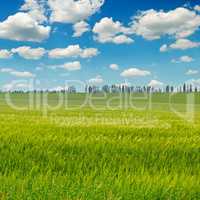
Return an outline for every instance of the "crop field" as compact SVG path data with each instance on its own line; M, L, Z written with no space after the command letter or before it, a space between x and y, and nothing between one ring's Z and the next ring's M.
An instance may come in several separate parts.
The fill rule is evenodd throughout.
M159 200L190 200L200 199L200 94L155 94L146 96L139 94L107 95L97 94L88 96L84 94L68 94L63 95L55 94L11 94L1 93L0 99L0 199L19 199L86 200Z

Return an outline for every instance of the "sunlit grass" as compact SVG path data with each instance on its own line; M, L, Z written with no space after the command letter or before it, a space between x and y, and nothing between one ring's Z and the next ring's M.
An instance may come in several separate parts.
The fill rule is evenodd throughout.
M147 104L146 110L134 109L130 107L111 110L105 109L106 100L94 100L98 108L105 108L94 110L88 105L82 108L78 108L85 96L78 94L69 96L73 109L67 109L63 106L57 110L53 111L43 112L42 107L38 110L36 107L22 111L15 111L7 105L1 94L0 113L0 199L92 199L114 199L137 199L200 199L200 111L199 107L200 99L198 94L195 95L195 101L193 117L191 112L185 119L186 111L186 98L182 93L173 99L173 107L183 116L180 117L171 110L167 94L158 94L153 97L152 110L148 106L148 100L133 102L141 107ZM27 105L27 94L18 94L11 97L18 105ZM53 94L49 96L51 104L55 104L57 98ZM192 120L187 119L191 115Z

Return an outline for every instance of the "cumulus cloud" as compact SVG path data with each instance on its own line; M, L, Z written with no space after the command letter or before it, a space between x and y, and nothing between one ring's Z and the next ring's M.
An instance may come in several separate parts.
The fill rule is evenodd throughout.
M109 68L113 70L118 70L119 68L120 67L116 64L110 64Z
M175 43L171 44L170 47L172 49L179 49L183 50L193 48L199 47L200 46L200 42L194 42L187 39L178 39Z
M24 71L13 71L11 72L10 73L10 74L17 77L26 78L32 78L36 76L30 72Z
M197 70L190 69L184 74L189 75L195 75L199 73L199 71Z
M199 29L200 25L200 17L195 11L185 8L180 7L175 9L168 12L160 11L153 10L153 9L141 12L136 16L133 18L132 27L132 31L138 35L139 35L148 40L153 40L158 39L162 36L166 35L173 36L177 38L184 38L189 36Z
M45 10L44 6L45 8L44 1L42 0L25 0L25 3L21 6L20 11L22 11L26 12L35 20L40 23L47 21L47 17L45 15Z
M159 88L163 86L165 84L157 80L151 80L148 85L149 86L155 88Z
M197 4L194 8L194 10L198 11L199 13L200 11L200 6L198 5Z
M76 61L72 62L68 62L61 65L52 65L47 67L54 70L57 69L64 69L68 71L76 71L81 69L81 63L79 61Z
M136 68L131 68L124 70L121 74L122 77L128 77L126 78L137 77L142 77L146 76L151 75L151 72L149 71L143 70Z
M65 63L63 66L64 69L70 71L76 71L81 69L81 65L79 61L75 61L73 62Z
M79 37L83 35L84 33L89 31L90 29L89 24L87 22L83 21L79 22L77 22L77 23L73 25L73 28L74 32L73 37Z
M182 63L180 62L189 63L195 60L191 57L189 56L181 56L180 58L176 59L172 59L172 63Z
M166 44L162 45L160 49L161 52L165 52L171 49L185 50L187 49L196 48L200 46L200 42L194 42L187 39L179 39L175 41L176 42L169 45L169 46Z
M46 52L47 51L43 48L32 48L28 46L20 46L22 47L14 48L11 50L13 53L17 53L20 56L26 59L30 59L37 60L44 56L44 55Z
M72 57L76 57L80 56L80 55L82 51L82 50L79 45L70 45L66 48L57 48L49 51L49 57L52 58L59 58Z
M134 42L133 39L132 39L129 37L125 35L117 35L119 36L115 36L112 40L113 43L118 44L129 44Z
M88 84L94 84L95 85L102 84L104 82L103 78L99 75L98 74L95 78L91 78L88 82L90 83Z
M80 21L85 20L92 15L98 11L104 3L104 0L69 0L65 1L61 0L48 0L48 4L52 12L50 18L51 22L71 23L76 23Z
M18 71L14 69L10 68L2 68L1 70L0 68L0 72L5 73L7 73L16 77L25 78L34 78L35 76L35 74L30 73L32 72L24 71Z
M20 41L25 41L40 42L43 40L47 39L49 36L51 28L49 26L45 26L41 25L28 14L28 13L19 12L15 14L8 17L5 21L1 22L0 23L0 38L2 39L6 39Z
M168 46L165 44L160 47L160 52L166 52L168 50Z
M112 18L104 17L106 18L102 18L99 22L97 22L93 28L93 32L95 35L94 39L101 43L109 43L107 42L118 44L122 44L124 43L129 44L135 41L126 35L130 34L129 30L130 29L125 27L118 21L114 22Z
M12 53L11 51L5 49L1 49L0 52L0 59L6 59L11 58L13 54Z
M82 51L80 55L80 57L85 58L91 58L97 56L99 53L98 49L94 48L85 48L87 49L82 49Z
M52 58L62 58L75 57L90 58L95 56L98 55L99 51L97 49L93 48L87 48L83 49L78 45L70 45L66 48L57 48L49 51L49 57Z

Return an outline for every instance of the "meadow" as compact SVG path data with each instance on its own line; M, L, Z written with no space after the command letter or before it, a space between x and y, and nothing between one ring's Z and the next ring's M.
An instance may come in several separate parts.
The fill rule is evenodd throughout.
M200 94L155 94L146 97L141 94L134 94L130 99L128 93L120 96L116 94L105 96L98 94L92 95L86 98L86 94L65 94L59 106L52 108L58 101L58 94L48 94L44 97L31 94L11 94L1 93L0 99L0 199L20 199L85 200L148 200L190 200L200 199ZM16 107L9 105L8 97Z

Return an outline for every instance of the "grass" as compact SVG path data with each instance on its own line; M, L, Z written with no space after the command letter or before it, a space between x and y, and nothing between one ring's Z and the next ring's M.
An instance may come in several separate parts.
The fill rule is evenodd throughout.
M149 99L138 99L142 94L135 94L133 99L127 101L123 95L121 103L117 95L110 95L105 98L97 99L98 95L92 96L84 106L80 107L86 97L82 94L72 94L65 97L64 103L58 110L50 110L39 96L41 107L34 104L28 109L18 111L8 106L5 100L5 94L0 94L0 199L31 199L102 200L124 200L157 199L176 200L200 199L200 99L200 94L194 94L194 105L187 105L187 94L174 94L169 105L169 94L153 94L152 103L149 107ZM28 94L12 94L11 98L17 106L28 105ZM57 100L56 94L49 94L48 99L50 105L55 105ZM111 99L112 110L108 108L106 102ZM192 118L191 110L195 111ZM186 114L187 108L192 108Z

